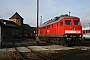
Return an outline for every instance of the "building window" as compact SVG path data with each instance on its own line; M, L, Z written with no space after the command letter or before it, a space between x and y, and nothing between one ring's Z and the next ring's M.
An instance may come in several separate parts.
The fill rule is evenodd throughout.
M83 30L83 34L85 34L85 30Z
M86 30L86 33L88 33L88 30Z

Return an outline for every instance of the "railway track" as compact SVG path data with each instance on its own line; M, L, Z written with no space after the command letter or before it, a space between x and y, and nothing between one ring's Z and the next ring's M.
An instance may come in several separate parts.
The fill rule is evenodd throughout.
M42 47L42 46L38 46L45 49L48 49L49 53L47 52L46 51L42 52L42 51L36 51L36 50L33 50L28 46L26 44L20 41L17 43L16 44L13 44L14 46L13 46L18 54L21 57L22 60L54 60L54 59L58 59L60 57L60 55L63 55L64 53L70 54L70 52L73 53L76 50L76 52L75 53L77 53L80 52L81 50L89 50L90 51L90 47L87 47L87 46L71 46L71 48L74 48L75 50L72 50L70 51L68 50L68 51L65 51L65 49L69 48L69 47L65 48L65 46L62 46L61 49L64 49L64 50L53 50L54 52L51 52L51 49L56 46L52 46L52 48L51 48L51 45L49 49L48 47L44 46ZM29 51L27 52L24 51L24 52L22 52L18 48L17 46L19 44L20 46L25 47L25 49L28 49ZM59 48L59 45L57 46ZM55 58L54 56L56 56ZM57 48L56 48L57 49ZM65 49L64 48L65 48ZM78 51L79 50L79 51ZM62 52L61 52L62 51Z
M15 46L15 49L16 51L23 60L30 60L30 58L29 58L22 53L20 52L19 51Z
M38 52L34 50L33 50L26 45L24 44L20 41L21 45L25 47L25 48L30 50L30 52L23 52L23 53L18 51L19 54L23 60L31 60L29 59L36 60L43 60L41 59L46 60L53 60L53 56L49 56L44 54L46 52L42 53ZM82 46L73 46L70 48L74 48L76 51L76 49L83 50L89 50L90 48L90 47ZM52 54L56 54L60 52L61 51L56 51L56 53L50 53ZM34 54L33 55L33 56L30 55ZM51 51L50 48L49 50Z
M23 46L27 49L29 49L29 52L20 52L16 46L14 44L14 47L16 51L23 60L43 60L41 59L46 60L51 60L51 58L44 55L29 48L20 41L21 45Z

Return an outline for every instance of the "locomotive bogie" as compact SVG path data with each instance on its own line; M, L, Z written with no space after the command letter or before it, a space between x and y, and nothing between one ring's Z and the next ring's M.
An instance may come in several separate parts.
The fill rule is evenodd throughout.
M82 41L82 35L58 35L60 36L56 35L58 36L54 35L55 36L50 35L52 36L39 36L39 39L43 41L55 44L60 44L66 46L75 45L79 45Z

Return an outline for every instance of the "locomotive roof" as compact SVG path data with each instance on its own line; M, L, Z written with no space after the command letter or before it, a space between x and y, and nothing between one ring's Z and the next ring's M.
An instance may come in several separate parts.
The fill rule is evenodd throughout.
M42 26L47 26L45 25L51 24L60 20L64 18L79 18L74 16L70 16L67 14L63 15L62 15L55 17L55 18L45 22Z

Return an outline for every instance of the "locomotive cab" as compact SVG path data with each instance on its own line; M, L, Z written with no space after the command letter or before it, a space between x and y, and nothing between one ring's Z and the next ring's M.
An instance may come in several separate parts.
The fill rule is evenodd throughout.
M82 27L80 23L80 19L78 18L72 18L74 19L70 18L69 19L65 19L64 22L64 29L63 33L64 31L63 36L63 40L64 38L66 42L69 42L69 44L80 44L82 39Z

